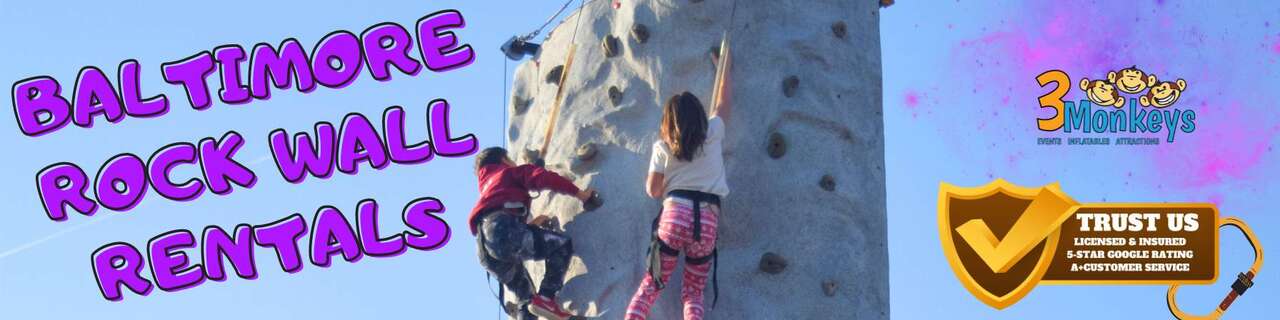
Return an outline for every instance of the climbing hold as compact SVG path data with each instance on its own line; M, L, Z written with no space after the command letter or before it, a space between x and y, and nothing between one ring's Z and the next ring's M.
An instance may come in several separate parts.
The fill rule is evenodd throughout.
M614 57L620 54L620 50L621 50L618 38L612 35L605 35L602 41L602 46L606 57Z
M895 1L893 0L880 0L879 3L881 8L889 7L889 6L893 5Z
M638 23L632 26L631 35L637 42L642 44L647 42L649 36L649 32L646 26Z
M545 81L552 84L559 85L562 75L564 69L562 65L553 67L546 75Z
M823 190L830 191L834 191L836 184L834 177L828 174L823 176L819 181L819 185Z
M582 204L585 211L589 212L598 209L604 205L604 201L598 192L592 192L589 198ZM555 228L551 230L555 230L559 228Z
M622 93L620 89L616 86L611 86L608 90L608 96L609 100L614 107L618 106L621 102L622 97Z
M540 160L541 160L538 154L538 150L525 149L521 156L521 160L523 163L534 164Z
M787 266L787 261L781 256L772 252L767 252L762 255L759 265L759 269L764 272L771 274L780 274Z
M800 81L797 76L792 75L783 80L782 86L783 92L786 97L793 97L798 87Z
M825 295L829 297L834 296L836 292L837 286L836 282L832 280L822 282L822 288Z
M580 161L585 162L593 160L596 155L598 151L594 143L589 142L579 146L576 150L576 159Z
M512 109L516 115L520 115L524 113L532 103L532 99L523 97L514 97L512 100Z
M784 138L779 132L775 132L770 135L768 141L767 148L769 156L775 159L781 158L785 154L786 150L786 143Z
M847 26L844 21L839 21L831 25L831 29L835 37L842 39L844 39L847 34Z

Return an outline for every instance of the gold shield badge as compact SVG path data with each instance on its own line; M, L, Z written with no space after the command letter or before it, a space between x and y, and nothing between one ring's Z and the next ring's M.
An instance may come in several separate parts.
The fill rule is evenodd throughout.
M957 277L965 288L981 301L997 309L1008 307L1026 295L1042 278L1055 254L1061 225L1071 214L1077 203L1062 192L1056 183L1036 188L1019 187L1001 179L997 179L984 186L965 188L943 183L940 187L938 208L940 239L944 253Z

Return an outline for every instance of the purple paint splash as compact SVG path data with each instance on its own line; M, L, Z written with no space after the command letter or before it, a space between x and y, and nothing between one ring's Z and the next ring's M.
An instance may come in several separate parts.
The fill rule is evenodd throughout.
M904 104L909 108L916 108L919 104L919 93L913 90L908 90L904 96Z
M1280 124L1262 124L1257 122L1255 111L1238 101L1233 101L1226 105L1219 105L1196 109L1199 114L1205 114L1200 123L1203 128L1196 131L1197 138L1178 142L1155 150L1151 154L1151 160L1180 174L1171 182L1180 187L1197 188L1235 180L1254 179L1254 169L1261 165L1265 155L1270 151L1280 130Z
M1041 161L1092 161L1099 157L1117 157L1106 170L1128 170L1132 167L1134 183L1191 191L1244 179L1256 179L1258 167L1264 165L1280 129L1275 111L1277 98L1271 83L1254 80L1260 70L1268 70L1280 51L1280 37L1261 36L1252 41L1240 41L1237 34L1196 13L1202 10L1157 1L1153 3L1103 2L1065 8L1054 2L1044 1L1009 7L1011 19L973 28L982 31L976 36L951 42L949 59L936 84L922 84L938 89L927 91L948 106L925 120L934 120L942 138L964 154L980 154L997 173L1016 171L1019 164ZM1073 102L1085 98L1077 86L1080 79L1105 79L1109 71L1135 66L1164 80L1184 79L1190 84L1183 98L1174 108L1196 111L1197 127L1194 133L1178 132L1176 142L1141 148L1108 147L1085 152L1061 152L1068 149L1029 149L1022 142L1049 134L1033 128L1033 119L1050 115L1052 111L1038 108L1037 98L1053 88L1041 88L1034 80L1039 73L1055 69L1069 73L1072 84L1066 99ZM922 100L917 88L904 91L902 101L914 117L927 114L917 112ZM1059 154L1053 157L1021 155L1026 150ZM1111 136L1161 136L1157 134L1119 134Z

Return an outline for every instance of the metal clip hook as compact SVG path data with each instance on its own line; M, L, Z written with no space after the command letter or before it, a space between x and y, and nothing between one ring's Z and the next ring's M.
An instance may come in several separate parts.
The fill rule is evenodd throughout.
M1234 226L1243 233L1255 251L1255 259L1250 269L1246 272L1238 274L1236 280L1232 285L1231 290L1214 311L1206 315L1191 315L1178 308L1175 297L1179 285L1171 285L1167 292L1167 304L1170 311L1176 318L1185 320L1192 319L1219 319L1237 297L1243 295L1246 290L1253 285L1253 280L1259 271L1263 263L1263 250L1254 233L1243 221L1235 217L1225 217L1220 220L1217 227Z

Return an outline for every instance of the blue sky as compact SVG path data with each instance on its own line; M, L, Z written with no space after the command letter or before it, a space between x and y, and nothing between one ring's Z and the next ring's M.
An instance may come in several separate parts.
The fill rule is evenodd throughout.
M261 318L416 317L471 318L495 316L494 301L475 260L472 238L462 230L466 213L475 199L469 159L438 158L423 165L400 166L290 185L277 175L267 153L266 136L272 129L309 130L316 121L336 122L351 111L374 118L391 105L405 106L411 124L421 124L427 101L445 97L453 107L453 131L476 133L484 146L501 143L502 83L511 78L496 47L513 34L527 32L560 6L552 1L520 1L497 7L489 3L441 1L370 5L360 1L318 1L313 4L281 4L265 1L227 1L187 8L140 2L62 4L0 1L0 40L12 49L0 51L0 80L13 81L36 75L53 75L69 92L79 67L93 65L112 72L121 60L141 61L143 90L181 100L182 90L161 80L158 65L224 44L276 43L292 36L309 48L328 32L341 29L357 32L385 20L409 27L422 16L441 9L459 9L469 25L457 34L480 54L473 65L443 74L395 75L391 82L376 82L363 73L351 86L340 90L321 88L308 94L278 90L271 100L195 111L176 99L168 115L88 128L69 127L41 138L22 137L13 121L0 121L0 143L15 156L0 158L0 200L8 204L0 230L0 308L16 318L73 318L128 319L176 316L194 319L225 318L224 305L238 306L231 314ZM882 11L882 33L892 315L902 318L1004 318L1159 317L1165 314L1162 286L1039 287L1012 308L996 312L974 299L956 281L939 249L934 202L939 181L975 186L998 176L1028 186L1058 181L1079 201L1213 201L1226 213L1243 217L1266 239L1280 222L1263 199L1280 198L1277 190L1266 185L1280 174L1274 152L1276 94L1259 88L1275 88L1276 59L1280 5L1165 1L1126 3L1055 5L1049 2L1014 5L904 2ZM334 205L351 216L358 200L373 197L391 217L407 202L421 196L438 196L449 209L445 216L456 235L443 249L320 267L309 265L295 275L261 262L259 280L229 279L174 293L158 292L112 304L98 296L87 255L103 244L122 240L142 247L149 238L169 230L268 223L298 211L309 219L318 206ZM1042 93L1032 77L1047 68L1065 68L1075 79L1131 64L1150 65L1161 73L1182 74L1196 88L1185 103L1198 106L1202 127L1173 144L1149 148L1068 149L1034 146L1035 97ZM169 202L152 194L133 210L54 222L45 218L30 180L47 164L68 160L92 171L111 156L127 151L145 157L166 144L220 136L231 129L243 134L247 143L236 157L260 175L258 185L220 197L207 193L192 202ZM1266 285L1279 279L1264 267L1256 286L1227 313L1240 318L1261 318L1265 301L1275 301L1280 294ZM1243 271L1251 254L1240 238L1224 232L1221 278ZM1189 311L1206 312L1227 290L1224 283L1185 289L1181 300ZM383 219L383 230L401 230L399 219ZM410 139L421 139L426 133L409 131ZM179 175L197 174L187 167Z

